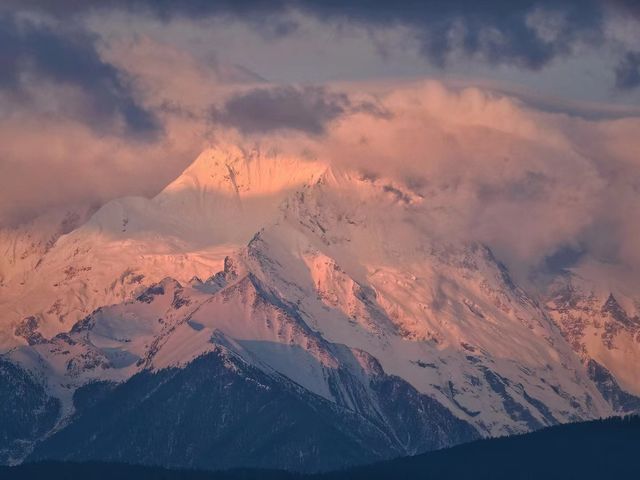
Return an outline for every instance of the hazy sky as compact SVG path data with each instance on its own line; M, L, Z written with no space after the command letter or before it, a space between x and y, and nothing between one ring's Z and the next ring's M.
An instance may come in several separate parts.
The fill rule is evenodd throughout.
M586 250L601 257L640 266L635 240L640 188L640 3L633 1L469 0L357 1L174 1L5 0L0 7L0 225L16 225L52 208L106 201L121 195L153 195L183 170L204 146L225 140L312 152L329 160L408 182L450 215L436 218L425 214L443 234L462 233L498 246L506 257L527 266L558 252Z

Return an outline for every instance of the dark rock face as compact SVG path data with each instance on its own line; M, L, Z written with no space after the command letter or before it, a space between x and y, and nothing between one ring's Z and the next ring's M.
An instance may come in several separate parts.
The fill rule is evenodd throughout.
M631 329L640 325L640 321L637 316L633 317L629 317L624 309L620 305L611 293L602 308L602 315L609 315L614 320L615 320L624 326Z
M155 284L151 286L136 298L137 301L147 303L151 303L156 296L161 295L165 293L164 287L160 284Z
M386 424L390 426L397 441L403 446L403 455L415 454L465 442L479 437L477 431L470 425L452 415L452 413L435 400L419 392L405 381L397 377L386 375L372 381L372 390L376 393L381 412Z
M585 332L589 326L598 329L603 344L610 350L616 349L616 336L625 332L640 342L640 318L637 314L633 316L625 311L611 292L607 298L602 304L593 292L583 292L571 285L571 277L567 277L551 294L550 312L558 317L558 324L563 335L579 355L585 359L589 357L584 340Z
M603 366L591 358L587 364L587 369L590 377L594 382L602 395L611 405L617 412L624 413L636 413L640 412L640 397L635 396L625 391L621 388L612 374Z
M58 400L49 396L43 386L26 371L0 357L0 463L4 464L14 462L21 459L29 449L33 443L53 428L60 414L60 405Z
M488 369L483 368L484 376L486 380L493 390L495 392L501 397L505 410L514 420L525 422L532 431L543 426L524 406L513 398L507 391L508 380L495 373ZM534 407L539 409L539 406L532 404Z
M81 461L100 460L210 469L241 467L281 468L312 471L369 462L476 438L478 433L469 425L458 419L436 402L415 392L411 396L414 404L398 410L396 400L407 395L408 383L390 378L381 379L373 387L386 402L381 403L382 417L373 418L338 406L301 388L285 379L268 375L220 349L195 360L184 369L173 368L156 372L144 371L121 385L94 384L77 391L75 399L77 414L70 424L38 445L28 460L56 459Z
M38 318L31 316L23 319L20 323L16 328L14 332L15 336L25 339L30 346L44 343L47 341L38 330L39 323Z

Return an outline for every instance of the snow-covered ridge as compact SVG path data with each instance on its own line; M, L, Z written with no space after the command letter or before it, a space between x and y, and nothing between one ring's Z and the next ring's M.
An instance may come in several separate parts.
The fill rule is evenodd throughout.
M374 387L383 377L432 400L485 436L512 433L560 422L591 418L635 410L640 383L634 366L639 354L638 317L632 295L597 292L586 282L570 284L568 296L563 283L546 298L521 289L487 246L433 238L419 217L428 203L406 184L328 167L322 163L230 147L207 150L177 179L154 199L124 198L105 205L83 225L57 238L22 284L7 282L0 305L3 341L8 358L45 380L49 391L63 402L63 418L70 418L74 389L96 380L124 382L137 372L187 367L200 356L221 348L273 377L286 379L308 392L356 413L380 414L384 409Z
M205 149L184 172L153 199L131 198L110 202L95 215L87 225L116 236L127 237L146 234L170 236L181 241L203 243L207 245L226 243L244 244L256 230L273 219L282 200L306 184L312 183L323 175L328 166L317 162L271 153L264 153L256 149L245 151L234 145Z
M561 275L549 288L546 308L578 355L586 362L593 361L610 371L624 389L636 395L640 395L640 354L640 303L633 293L632 283L623 283L619 281L625 274L610 265L599 265L593 262Z
M279 194L284 191L295 189L305 184L311 183L325 172L327 166L316 161L281 155L276 152L261 152L258 148L247 151L233 145L208 149L202 152L192 164L175 180L171 183L156 197L155 201L162 204L172 195L182 191L195 192L206 195L206 193L225 193L231 196L238 196L242 199L254 196L261 196Z
M155 198L129 197L111 201L98 210L86 223L80 221L49 241L36 260L30 263L19 277L3 266L3 283L0 301L0 348L24 341L14 337L13 333L20 323L31 316L44 336L50 337L68 328L97 307L125 300L143 288L167 276L186 282L194 276L205 278L221 268L224 258L247 242L261 226L273 220L278 213L278 207L285 197L305 184L315 181L326 170L326 166L313 162L227 146L205 150L189 168ZM0 246L7 251L17 242L28 243L33 233L28 230L2 234L7 238ZM26 247L22 255L29 254Z

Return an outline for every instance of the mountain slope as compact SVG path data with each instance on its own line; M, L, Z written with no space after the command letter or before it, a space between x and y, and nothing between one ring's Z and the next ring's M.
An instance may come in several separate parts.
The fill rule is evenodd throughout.
M185 283L195 276L205 278L222 267L224 257L246 243L260 226L276 215L280 203L285 196L320 174L326 167L312 162L229 146L204 151L186 171L153 199L129 197L112 201L103 206L86 223L74 217L63 221L61 232L36 244L33 248L43 250L36 260L20 270L21 276L7 268L6 276L0 269L0 278L7 277L0 284L0 350L28 341L31 331L36 330L47 338L64 331L98 307L129 299L138 292L168 276ZM26 230L0 232L0 250L13 251L16 243L29 243L31 237L44 235L35 224Z
M60 334L51 341L12 351L9 358L36 371L46 360L48 386L62 401L64 415L58 431L36 448L33 458L142 459L147 456L126 457L136 448L126 447L120 454L114 446L132 443L132 435L143 444L136 431L155 432L148 436L158 443L148 446L148 462L171 461L171 455L163 449L170 446L177 431L167 421L174 414L177 422L184 422L189 415L195 415L193 428L181 430L194 444L199 436L212 443L209 451L175 459L173 465L219 467L254 465L312 469L323 465L338 465L428 450L478 437L477 431L434 400L420 393L402 379L387 375L372 357L363 352L328 342L307 327L298 314L267 293L256 278L246 275L212 293L202 293L166 279L126 305L103 308L76 325L69 334ZM288 412L302 397L308 406L319 403L324 409L296 422L307 426L306 441L311 443L298 455L275 455L266 450L238 459L225 450L227 433L207 427L201 420L206 415L226 424L228 431L238 432L252 424L266 438L278 411ZM315 432L320 426L350 424L356 447L324 452L328 435ZM296 392L298 399L277 397L267 402L271 409L255 406L246 410L263 411L261 422L248 422L236 409L244 402L256 398L268 401L268 391ZM86 398L96 381L124 382L113 391L98 390L105 397L87 413L78 404L78 398ZM224 366L234 374L214 376L221 367L203 361L210 355L219 356L221 350L225 352ZM177 404L175 409L153 411L146 403L159 394L170 399L156 402ZM229 261L225 272L210 283L222 283L222 277L235 277ZM240 393L229 398L230 391L216 391L237 384ZM279 452L288 434L271 444ZM204 398L205 403L194 409L187 406ZM157 417L167 420L157 431ZM166 377L173 380L162 394ZM233 446L246 453L249 446ZM263 385L267 391L255 390L255 385ZM251 437L245 434L243 441L248 444ZM104 418L110 430L105 433ZM201 387L199 380L210 382Z
M361 463L404 453L404 449L389 436L395 433L378 422L332 403L280 378L267 375L222 349L218 349L195 360L185 368L172 368L153 373L145 371L107 392L99 391L99 398L86 407L79 408L72 423L39 445L28 459L106 460L169 466L214 469L237 467L274 467L301 470L319 470ZM442 437L422 436L422 447L429 447L429 437L438 444L474 438L473 430L441 408L428 417L444 431ZM91 394L79 390L86 403ZM410 421L419 422L421 418L413 416ZM406 424L405 431L417 426ZM425 433L433 429L425 425Z
M13 463L21 459L35 441L39 440L54 427L60 416L60 402L48 394L42 384L35 378L17 365L0 358L0 402L2 406L0 413L0 464Z
M144 462L212 468L250 465L310 469L413 454L477 438L524 432L555 424L595 418L640 409L637 386L623 355L600 356L597 349L583 349L572 338L561 294L544 303L515 283L506 267L483 245L438 237L429 231L429 202L405 184L331 168L313 162L228 148L204 152L184 174L154 199L125 199L108 203L80 227L58 238L18 293L2 303L11 332L0 358L34 380L29 388L59 403L57 420L34 427L39 435L4 440L14 452L5 461L28 457L127 460L136 441L148 446ZM263 408L254 402L256 382L278 393L261 426L265 438L280 438L269 451L248 435L234 439L252 454L241 458L226 451L229 430L215 428L225 417L239 433L248 428L230 407ZM635 320L613 297L597 313L607 317L600 338L611 342L610 352L637 352L636 344L619 340L634 328ZM296 458L275 421L292 404L292 413L311 408L316 416L307 427L316 434L301 439L301 452ZM168 418L168 424L192 417L191 402L211 419L210 428L193 421L193 452L176 450L173 430L158 424L157 418ZM160 407L147 417L142 404L162 399L177 406L169 412ZM226 412L204 409L204 396L218 396ZM225 381L238 393L231 405L218 390ZM345 444L341 450L324 445L330 430ZM155 444L139 435L145 430L154 431ZM122 391L129 391L136 401L123 404ZM347 418L355 431L339 430ZM202 362L210 367L214 380L208 379Z
M640 369L628 367L640 364L640 304L633 281L623 268L596 262L585 262L585 264L559 275L550 285L546 294L548 311L559 326L563 334L581 359L588 365L590 374L601 390L610 391L604 395L612 395L614 390L626 391L640 396ZM620 413L637 410L637 398L616 401L614 407Z
M79 418L69 426L39 445L28 459L33 460L48 458L83 460L105 460L213 469L243 466L317 469L323 465L322 460L331 459L335 466L377 458L384 445L384 436L370 425L361 424L346 412L331 408L330 403L303 393L293 385L279 382L219 350L198 359L183 369L168 369L157 373L143 372L105 394L90 407L78 410Z

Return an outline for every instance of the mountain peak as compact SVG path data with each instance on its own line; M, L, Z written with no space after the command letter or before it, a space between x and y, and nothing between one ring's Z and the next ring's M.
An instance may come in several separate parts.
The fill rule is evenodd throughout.
M303 185L313 182L321 176L327 167L322 163L300 157L287 155L271 150L265 152L258 148L246 149L236 145L219 145L203 151L189 167L173 182L167 186L159 196L173 195L184 190L195 190L203 193L210 192L242 198L244 197L272 195L298 188Z

